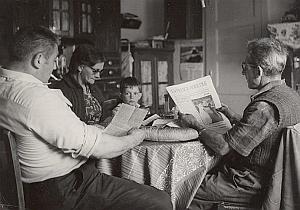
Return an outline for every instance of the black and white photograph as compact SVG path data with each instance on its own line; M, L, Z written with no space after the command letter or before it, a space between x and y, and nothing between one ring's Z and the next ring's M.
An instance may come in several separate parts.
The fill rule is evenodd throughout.
M300 0L0 0L0 210L234 210L300 210L300 11Z

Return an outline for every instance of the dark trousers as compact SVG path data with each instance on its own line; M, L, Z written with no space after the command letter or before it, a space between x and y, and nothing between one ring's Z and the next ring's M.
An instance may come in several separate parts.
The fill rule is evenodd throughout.
M262 195L262 188L260 179L253 171L247 170L239 170L228 167L229 166L222 166L217 168L206 175L193 200L188 210L208 210L215 209L218 203L227 202L248 205L252 206L257 205L259 206L263 198Z
M159 190L150 186L142 185L132 181L100 173L95 167L92 160L90 163L86 164L64 176L50 179L42 182L28 184L24 183L24 187L26 206L27 207L33 210L67 210L71 209L76 210L143 210L163 210L172 209L170 197L167 193Z

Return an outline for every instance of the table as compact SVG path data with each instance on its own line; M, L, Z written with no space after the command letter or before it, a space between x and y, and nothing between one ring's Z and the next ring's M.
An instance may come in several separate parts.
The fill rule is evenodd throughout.
M179 210L187 208L193 198L205 175L214 162L214 156L209 153L199 141L177 142L154 142L144 141L142 144L128 151L118 158L110 159L103 159L99 161L97 167L101 172L116 176L133 180L139 183L153 186L170 194L174 208Z

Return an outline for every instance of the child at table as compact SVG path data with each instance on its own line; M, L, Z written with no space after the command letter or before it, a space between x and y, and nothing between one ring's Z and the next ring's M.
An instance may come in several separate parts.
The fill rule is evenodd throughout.
M118 103L112 110L112 116L110 116L104 120L104 123L109 123L112 119L119 109L121 104L123 103L127 104L140 108L146 108L139 104L139 100L141 99L142 95L141 90L141 86L139 81L134 77L126 77L120 81L120 94Z
M142 97L141 88L140 82L134 77L126 77L120 81L120 102L112 111L113 115L115 115L119 108L122 103L128 104L139 108L140 106L139 101L141 98Z

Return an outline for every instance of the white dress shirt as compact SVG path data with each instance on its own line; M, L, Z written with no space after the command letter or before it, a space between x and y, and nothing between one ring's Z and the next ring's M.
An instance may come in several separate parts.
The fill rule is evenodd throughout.
M94 126L87 125L83 122L74 114L70 108L71 104L69 100L65 98L60 90L54 90L50 89L38 79L28 74L4 69L0 67L0 126L13 132L15 136L17 145L17 151L19 156L21 168L22 180L27 183L37 182L64 175L79 167L86 162L101 139L102 134L102 130Z

